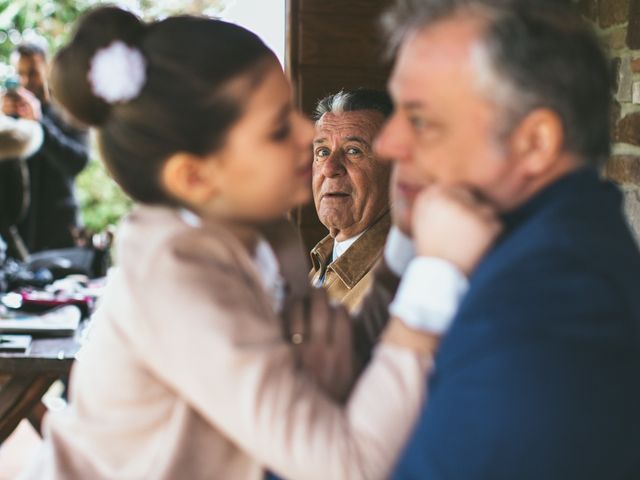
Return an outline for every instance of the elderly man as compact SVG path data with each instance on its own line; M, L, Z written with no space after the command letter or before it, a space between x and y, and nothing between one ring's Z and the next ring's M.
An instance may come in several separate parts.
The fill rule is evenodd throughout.
M6 92L2 100L2 110L5 115L36 121L40 123L44 132L44 140L40 149L27 159L30 189L30 205L25 218L18 226L19 232L31 253L47 249L70 247L74 245L73 231L79 226L78 208L74 193L74 181L77 174L86 166L89 157L86 132L69 125L52 105L48 87L46 53L40 46L33 44L23 44L18 47L12 56L20 81L20 88Z
M615 187L599 179L597 168L609 156L609 67L595 36L566 2L534 0L401 0L385 18L397 51L389 87L396 107L377 142L378 153L396 160L398 194L413 213L413 231L419 257L410 263L391 311L402 317L401 299L420 304L423 257L440 258L445 281L455 271L469 277L468 289L436 357L426 405L393 477L399 479L640 479L640 294L640 256L620 210L621 196ZM449 235L449 226L462 218L474 217L479 231L491 220L491 209L499 214L504 229L500 239L478 265L464 261L465 238ZM444 235L450 242L433 247ZM458 293L467 289L462 280Z
M388 191L390 170L389 164L380 161L373 151L373 140L392 109L391 100L385 92L360 89L352 91L343 91L325 98L318 103L315 114L316 121L316 133L313 143L314 156L312 185L315 205L320 221L329 229L329 235L319 242L311 252L312 268L310 275L314 285L323 285L331 298L343 303L352 312L358 308L373 278L372 268L381 256L390 224Z

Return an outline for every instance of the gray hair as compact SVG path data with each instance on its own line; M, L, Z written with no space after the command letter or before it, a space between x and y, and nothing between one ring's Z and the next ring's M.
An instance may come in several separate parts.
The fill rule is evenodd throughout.
M464 11L474 15L488 17L496 13L494 7L497 2L490 2L467 0L397 0L392 7L385 11L381 19L381 23L387 37L388 55L393 56L407 37L414 33L442 20Z
M360 88L355 90L342 90L334 94L329 95L323 98L318 102L314 112L313 118L316 120L320 119L325 113L339 113L352 111L369 110L379 111L386 119L392 113L393 109L393 104L389 95L383 91Z
M476 87L481 95L496 105L500 113L497 135L503 141L529 112L537 108L547 108L555 112L563 123L565 140L564 148L586 161L597 164L607 159L610 153L609 119L610 99L610 79L609 64L597 38L590 28L580 17L569 0L396 0L395 4L383 15L382 24L386 32L392 53L396 52L408 37L442 20L464 15L468 18L477 18L485 24L485 31L478 44L473 47L471 61L476 73Z

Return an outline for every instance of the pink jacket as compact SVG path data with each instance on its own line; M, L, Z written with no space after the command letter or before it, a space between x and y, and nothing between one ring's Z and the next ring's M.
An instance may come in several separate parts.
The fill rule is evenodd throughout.
M69 409L46 417L45 440L38 458L23 478L54 479L262 479L265 467L288 479L369 479L386 478L413 424L422 401L430 359L395 347L380 345L344 404L331 398L346 397L359 367L338 359L350 358L352 347L344 311L330 306L321 290L311 292L307 286L304 259L287 246L286 235L271 235L282 273L289 286L289 299L285 304L286 329L299 346L283 340L282 321L276 313L252 257L222 225L207 221L196 228L184 221L175 209L139 206L125 222L120 234L117 254L121 265L110 280L93 322L91 336L74 367L71 378ZM318 348L320 338L331 344L326 349ZM315 372L310 376L302 372L305 364ZM301 358L300 351L308 346L310 354Z

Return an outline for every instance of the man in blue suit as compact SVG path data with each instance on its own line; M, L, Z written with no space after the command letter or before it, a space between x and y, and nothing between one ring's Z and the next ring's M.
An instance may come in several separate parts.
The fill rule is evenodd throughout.
M413 233L418 255L440 257L468 276L469 284L449 332L440 345L422 413L394 474L395 479L513 480L534 479L640 479L640 256L621 212L621 196L615 187L598 178L597 167L609 157L609 67L594 35L565 2L534 0L401 0L384 17L397 50L390 86L396 109L377 142L378 154L395 160L398 198L413 216ZM428 237L447 235L447 223L456 221L448 212L473 214L466 206L475 202L487 203L499 216L504 231L478 265L464 263L464 238L451 238L449 244L434 250ZM419 281L419 266L408 272L402 283ZM414 221L426 214L433 222Z

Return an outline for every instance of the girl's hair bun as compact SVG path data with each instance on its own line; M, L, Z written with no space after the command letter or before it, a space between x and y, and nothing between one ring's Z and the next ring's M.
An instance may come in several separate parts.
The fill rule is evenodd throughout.
M101 126L109 116L111 105L94 93L89 77L91 62L96 52L118 41L130 46L138 47L147 27L136 15L116 7L98 7L87 12L80 20L71 42L56 55L51 74L51 86L54 97L79 120L90 126Z
M184 152L205 158L223 146L230 129L244 113L245 102L262 80L267 69L279 67L274 54L255 34L237 25L210 18L190 16L177 16L146 24L133 14L115 7L102 7L91 11L82 18L70 45L62 50L55 59L52 72L52 92L71 113L86 124L97 127L99 152L109 171L123 190L136 200L143 203L176 205L177 201L166 190L160 179L164 162L177 152Z

